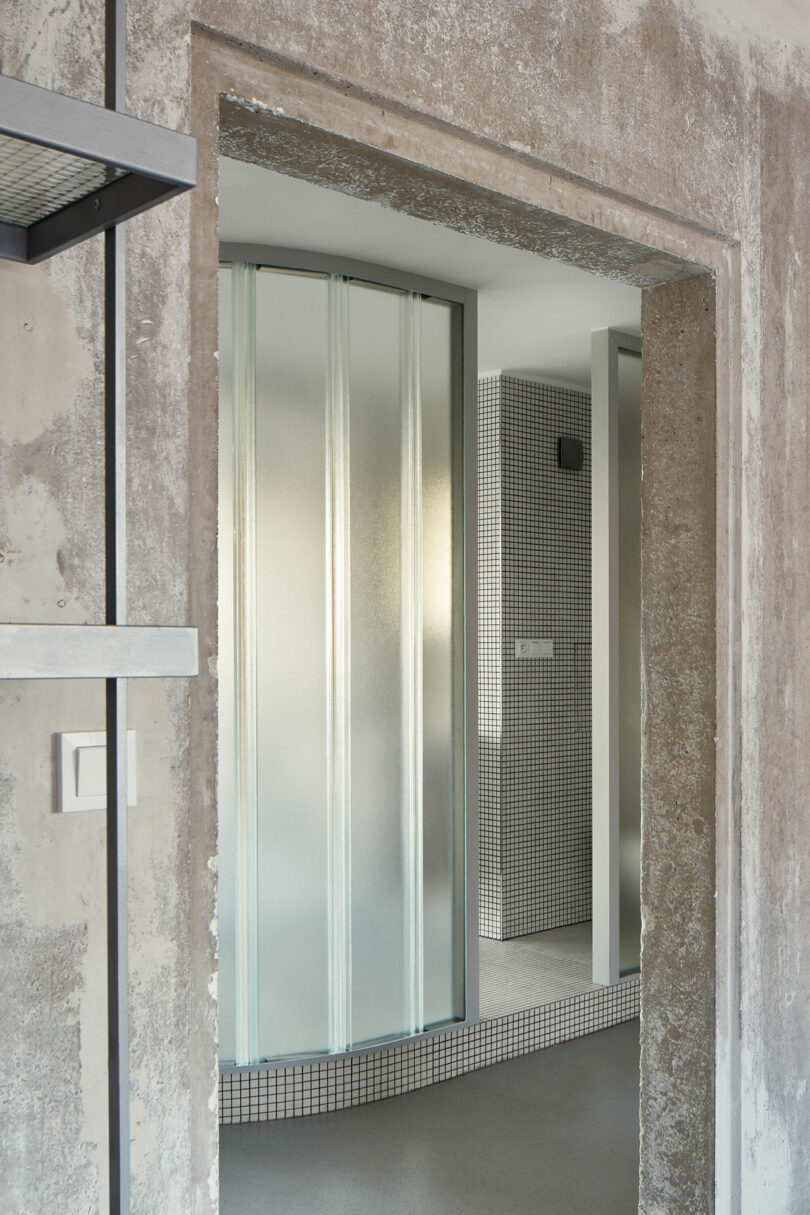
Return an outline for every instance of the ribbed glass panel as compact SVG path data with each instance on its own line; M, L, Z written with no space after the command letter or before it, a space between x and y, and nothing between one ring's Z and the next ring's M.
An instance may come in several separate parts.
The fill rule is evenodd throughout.
M402 296L400 311L400 392L402 429L401 446L402 485L401 504L401 574L402 734L403 764L402 808L405 843L404 893L406 916L405 979L408 1004L405 1031L414 1034L424 1030L424 870L423 735L422 570L422 307L421 295Z
M640 635L641 583L641 355L619 349L617 357L618 492L619 534L618 552L619 744L619 963L622 974L638 969L640 964L640 856L641 668Z
M461 308L415 294L330 275L233 265L221 312L220 692L220 766L222 1058L241 1062L343 1051L365 1043L400 1038L464 1016L463 707L461 429Z
M219 734L221 741L218 763L218 804L220 808L218 843L219 1036L220 1058L227 1063L237 1060L236 1030L237 1008L237 901L235 789L236 778L234 653L232 647L234 635L234 478L232 319L231 270L219 270L219 366L220 436L218 478L219 488L218 525L219 636L225 641L218 665Z
M236 1050L239 1061L256 1057L258 1046L258 862L256 806L258 774L256 612L255 327L255 267L235 264L232 271L232 373L234 468L234 518L239 521L234 533L234 590L233 601L235 646L234 713L236 745L234 773L235 831L237 874L236 956L238 994L236 1008Z
M323 276L260 269L256 276L256 643L258 745L257 766L258 956L258 1057L317 1053L329 1046L329 765L327 727L330 690L327 637L330 549L327 537L327 456L329 320L328 280Z
M464 931L463 898L458 899L455 876L458 867L463 882L463 834L456 830L463 817L463 715L460 696L463 686L463 642L457 631L458 612L454 612L454 594L459 597L463 566L455 557L462 552L460 441L456 408L461 379L460 307L437 299L421 300L421 353L419 369L421 389L421 631L423 700L421 730L424 818L424 1016L426 1025L464 1017L463 992Z
M402 411L400 367L400 313L407 298L401 293L353 281L350 286L349 362L351 497L351 730L352 1042L356 1044L406 1032L409 1016L407 931L409 911L407 904L408 840L402 796L407 758L403 744L402 708L404 695L402 591Z
M341 275L329 276L328 355L329 399L328 407L326 568L327 588L327 612L326 627L328 695L327 702L327 753L329 762L327 806L329 941L329 1050L335 1052L346 1051L352 1042L351 797L351 642L351 593L350 428L348 371L349 285Z

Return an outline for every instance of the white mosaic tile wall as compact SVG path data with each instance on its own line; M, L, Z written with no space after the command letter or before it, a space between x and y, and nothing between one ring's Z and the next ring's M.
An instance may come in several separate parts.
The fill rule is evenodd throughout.
M501 447L499 434L501 399L501 376L479 380L478 397L478 530L479 788L479 931L481 936L500 939L502 920L501 787L503 637L502 604Z
M384 1049L339 1059L301 1065L224 1071L220 1077L219 1103L220 1123L227 1124L272 1120L328 1112L403 1094L459 1075L561 1043L639 1016L640 978L636 976L618 985L602 988L544 1006Z
M500 375L479 381L479 546L480 822L480 935L502 940L588 920L591 913L590 545L590 397L586 394ZM559 469L556 450L561 435L576 438L583 443L584 463L581 472ZM516 659L514 642L519 638L552 639L554 659Z

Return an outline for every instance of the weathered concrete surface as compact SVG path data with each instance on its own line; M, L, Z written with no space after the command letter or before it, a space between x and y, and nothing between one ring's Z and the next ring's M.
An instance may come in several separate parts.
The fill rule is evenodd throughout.
M620 191L728 233L734 228L736 174L740 172L739 142L742 136L747 83L743 55L709 35L700 16L660 0L647 3L595 0L501 3L417 0L287 0L271 5L242 3L238 0L196 0L195 16L201 23L236 40L307 65L373 97L403 105Z
M743 1215L767 1211L810 1211L810 746L810 434L807 421L810 390L810 306L807 277L810 260L810 128L803 94L797 90L783 99L763 96L760 104L762 243L760 396L747 418L747 481L744 500L749 517L747 561L749 584L743 620L744 688L743 750L747 779L743 785L741 998Z
M340 190L432 222L438 221L459 230L509 246L524 248L641 287L694 275L700 268L631 240L606 239L604 232L584 224L451 177L441 178L418 165L409 166L407 173L390 155L275 113L271 122L266 109L223 97L220 109L220 151L226 156L256 164L330 188Z
M104 975L96 960L104 955L103 825L98 815L60 817L53 814L53 731L103 727L103 689L98 681L49 683L0 682L2 922L0 952L0 1020L3 1061L0 1209L44 1211L62 1202L78 1210L98 1188L98 1144L104 1133L105 1057L95 1046L105 1040ZM97 250L87 249L66 258L49 273L0 262L0 353L9 373L9 396L3 395L1 448L0 581L3 620L82 622L98 618L103 606L102 487L89 473L102 451L101 409L97 387L99 303L88 293L83 304L71 281L89 278L100 265Z
M104 815L54 815L52 737L55 731L104 729L103 687L98 683L0 684L0 853L3 863L0 966L0 1043L3 1052L0 1211L7 1215L106 1211L106 1048ZM130 911L133 1211L174 1215L215 1205L209 1173L215 1172L213 948L214 884L212 830L192 831L189 688L184 681L143 681L130 685L130 725L137 733L139 797L130 822ZM97 239L36 269L0 263L0 340L9 394L2 392L0 613L3 619L82 621L103 619L102 442L102 249ZM188 518L188 253L182 237L189 205L182 200L128 225L129 257L129 614L131 622L185 623L190 619ZM0 19L3 71L100 101L101 5L65 6L56 12L36 5L5 5ZM174 126L186 123L188 21L163 5L158 16L133 7L132 106ZM147 67L148 45L136 30L145 22L163 30L163 52ZM199 897L206 911L192 922L191 908ZM209 796L207 826L214 820Z
M694 260L711 259L711 232L741 242L741 347L723 330L727 380L741 367L745 454L741 591L745 620L740 658L743 714L743 885L742 1016L745 1065L741 1083L745 1215L803 1215L810 1206L806 1090L810 833L808 829L807 527L806 403L810 380L806 294L808 59L793 35L767 45L694 5L655 0L516 0L498 5L482 0L130 0L129 102L134 113L205 134L199 195L131 223L131 595L133 620L194 621L203 627L202 677L193 688L164 684L133 692L133 717L147 749L143 811L132 818L135 1211L208 1214L216 1209L214 1074L214 798L215 512L214 311L216 100L189 72L192 18L247 47L226 91L252 102L262 66L288 60L291 78L323 86L330 99L314 124L337 132L353 105L363 121L344 135L388 150L520 201L550 205L590 226ZM104 1210L103 941L101 830L87 818L67 825L50 816L50 733L61 728L98 728L98 702L91 691L5 688L2 715L2 917L13 945L0 956L4 1112L14 1128L12 1172L4 1172L0 1211ZM97 369L101 286L98 242L29 272L43 314L58 318L50 384L65 406L42 411L19 438L5 436L0 501L16 565L0 568L3 618L100 618L98 439L100 416ZM0 0L0 71L99 101L101 5ZM61 1060L64 1086L43 1083L42 1065ZM662 1158L647 1140L648 1184ZM23 339L10 350L14 367L27 364ZM187 310L193 297L199 307L191 346ZM194 207L193 276L189 276L189 217ZM15 981L25 969L39 978L26 990ZM0 331L13 323L3 294ZM701 1111L705 1082L689 1091ZM61 377L65 342L73 352Z
M714 285L709 275L644 291L642 299L643 376L642 385L642 870L641 1165L640 1212L701 1215L712 1208L714 1173L714 1044L715 658L715 334Z

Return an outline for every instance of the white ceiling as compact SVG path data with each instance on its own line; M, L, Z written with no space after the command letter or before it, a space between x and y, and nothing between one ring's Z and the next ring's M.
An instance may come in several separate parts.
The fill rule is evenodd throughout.
M220 163L220 239L312 250L385 265L477 289L479 293L479 373L500 371L590 390L590 335L593 330L611 327L639 334L641 290L523 251L502 246L397 212L382 206L245 163L223 158Z

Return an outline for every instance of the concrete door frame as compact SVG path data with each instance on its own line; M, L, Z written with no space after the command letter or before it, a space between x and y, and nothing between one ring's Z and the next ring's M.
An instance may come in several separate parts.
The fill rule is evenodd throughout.
M211 30L192 26L192 132L198 140L199 184L191 199L191 451L193 616L201 632L201 675L192 691L192 805L202 809L200 828L193 836L192 873L216 855L216 795L217 283L217 167L221 135L229 154L372 199L458 229L552 257L656 291L649 296L664 305L667 290L681 290L687 321L705 325L689 300L689 278L713 275L714 384L702 384L716 402L711 437L716 482L711 486L714 536L705 536L702 553L713 565L714 620L702 619L702 643L711 649L715 720L711 769L702 773L713 785L715 858L716 912L691 926L715 961L713 1023L704 1027L705 1067L714 1072L713 1109L709 1110L714 1142L705 1144L705 1174L695 1182L695 1161L679 1157L676 1142L666 1159L645 1160L645 1151L656 1153L655 1136L642 1136L642 1209L708 1210L715 1190L717 1211L732 1213L738 1201L740 1166L739 1108L740 700L741 306L741 262L738 242L665 211L578 177L515 148L501 145L365 90L264 50L236 45ZM205 892L192 890L192 910L201 950L190 960L196 980L207 985L212 962L211 908ZM211 1117L209 1099L215 1062L200 1049L191 1063L201 1122ZM642 1066L642 1128L645 1087L660 1094L668 1083L653 1052ZM674 942L656 938L655 906L645 906L645 966L651 950L671 950ZM688 430L692 397L677 397L677 389L661 403L672 418L673 399ZM647 1000L642 977L642 1023L665 1011ZM682 361L687 345L670 355ZM707 300L705 280L698 297ZM648 316L662 311L645 305ZM682 393L688 384L675 376Z

